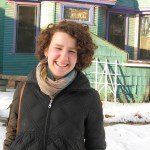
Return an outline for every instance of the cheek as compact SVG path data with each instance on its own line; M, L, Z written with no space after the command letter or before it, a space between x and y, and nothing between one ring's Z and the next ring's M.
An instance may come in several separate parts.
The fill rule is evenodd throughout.
M75 65L77 62L77 55L73 56L71 59L73 62Z
M57 53L53 51L49 51L48 54L48 58L51 59L55 59L57 57Z

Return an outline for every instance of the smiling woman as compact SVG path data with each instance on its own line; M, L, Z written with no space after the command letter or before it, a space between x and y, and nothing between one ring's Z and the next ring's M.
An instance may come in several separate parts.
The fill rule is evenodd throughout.
M39 34L38 43L38 50L39 62L35 70L29 73L25 88L22 97L22 101L20 109L20 114L18 114L18 106L22 85L22 83L18 84L14 96L10 113L6 136L4 143L4 150L18 150L23 149L30 150L28 149L37 150L85 150L105 150L106 146L105 137L105 133L103 125L103 114L102 105L97 91L90 87L90 84L87 78L81 71L91 65L95 49L97 48L91 37L87 26L71 21L63 21L57 24L51 24ZM17 124L18 119L20 123L19 128ZM18 118L20 115L20 121Z
M45 51L44 53L45 53L46 58L48 58L48 66L50 69L55 79L59 79L63 77L73 70L77 62L77 53L76 44L76 40L74 39L69 35L63 32L56 32L53 36L53 37L49 46Z

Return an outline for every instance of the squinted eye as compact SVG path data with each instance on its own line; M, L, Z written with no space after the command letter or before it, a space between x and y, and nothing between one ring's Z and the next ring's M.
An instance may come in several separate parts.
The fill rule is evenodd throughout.
M77 51L75 50L70 50L69 52L73 53L77 53Z
M59 47L55 47L56 49L61 50L61 48Z

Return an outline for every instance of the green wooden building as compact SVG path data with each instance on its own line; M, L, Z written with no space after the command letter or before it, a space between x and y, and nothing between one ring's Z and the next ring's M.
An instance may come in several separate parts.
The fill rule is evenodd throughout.
M98 46L92 66L84 71L84 72L90 80L92 86L98 90L102 100L125 102L150 102L150 2L146 0L71 0L73 1L65 0L1 0L0 3L0 79L12 79L19 80L19 77L26 76L30 70L31 70L37 65L36 50L36 38L40 30L44 28L49 24L58 22L64 19L76 21L81 23L85 23L89 25L92 36Z

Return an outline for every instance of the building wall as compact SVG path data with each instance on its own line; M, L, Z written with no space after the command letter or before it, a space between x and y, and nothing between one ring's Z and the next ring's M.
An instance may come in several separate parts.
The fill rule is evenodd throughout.
M121 49L120 49L107 41L102 39L103 38L100 38L97 36L93 34L93 38L97 45L98 45L98 49L96 50L95 57L97 57L101 60L104 61L105 59L109 59L111 61L115 61L116 59L120 62L126 62L128 58L128 53L125 51Z
M14 41L14 37L15 31L14 33L15 25L15 6L16 8L15 2L11 2L7 3L5 11L6 12L4 33L4 37L3 48L4 46L3 53L4 53L3 58L3 74L8 75L27 75L29 71L33 69L36 66L37 62L36 54L18 54L14 53L15 49L14 50L15 45ZM56 2L47 1L43 1L41 4L41 10L40 15L41 13L40 22L40 28L42 29L46 27L47 27L47 25L51 23L55 23L60 21L60 16L61 12L60 8L60 3ZM98 34L98 27L96 26L100 25L100 22L98 22L98 18L101 18L102 21L104 21L104 18L100 15L102 14L99 9L98 7L95 7L94 21L94 25L90 25L90 29L94 34ZM101 31L99 31L99 34L102 34L104 37L104 27L105 23L103 23Z
M118 65L117 70L117 82L118 86L117 91L117 101L120 102L146 102L150 101L150 67L139 67L137 63L137 66L130 66L122 65L128 62L128 53L118 48L104 40L94 35L93 36L93 37L96 42L98 46L95 57L96 58L103 63L98 64L98 78L97 82L99 83L100 78L103 80L100 82L104 83L100 85L100 89L103 86L106 80L105 76L102 77L102 75L105 75L104 69L105 65L104 62L106 62L106 58L108 63L114 63L112 64L108 64L108 68L110 73L112 73L111 77L113 82L114 82L115 72L115 68L114 64L117 59ZM95 76L96 64L94 63L93 62L92 66L84 71L90 80L92 86L95 88ZM109 87L107 90L108 101L113 101L114 97ZM98 90L100 94L101 100L105 100L105 88L101 89L103 90L98 89ZM110 84L110 78L108 75L107 79Z
M142 67L135 66L137 67L131 67L123 66L122 64L127 62L129 58L129 53L132 60L134 56L134 48L135 38L134 40L135 32L134 28L135 24L135 16L130 14L129 19L129 37L128 44L129 48L128 53L116 47L105 40L98 37L105 37L106 28L105 30L106 24L106 10L103 8L94 5L94 23L90 27L90 31L95 34L93 37L94 41L98 44L98 48L96 51L95 57L104 62L107 59L108 62L113 63L117 60L119 64L121 64L118 68L118 86L117 95L118 101L123 102L139 102L150 101L150 69ZM5 14L5 23L0 23L0 28L1 26L4 32L0 31L0 35L5 38L0 38L0 72L3 67L3 75L27 75L29 71L33 69L37 64L36 54L15 54L13 50L14 50L14 42L15 14L15 2L10 2L6 3ZM61 12L60 8L60 2L44 1L41 4L41 13L40 28L42 29L46 27L49 23L55 23L60 21L60 16ZM96 66L93 63L92 66L85 71L90 81L95 82L95 75L90 73L94 71ZM99 70L98 74L101 74L105 66L99 65ZM103 89L100 93L101 96L101 100L104 100L105 91ZM111 101L112 99L112 93L108 90L108 100ZM2 22L3 15L3 10L4 9L0 8L1 13L0 14L0 21ZM109 66L112 73L114 70L114 66ZM4 2L3 5L4 7Z
M146 0L117 0L116 5L122 6L126 6L130 8L133 8L138 9L139 7L143 8L141 7L146 7L150 6L150 1Z
M48 24L56 22L55 21L55 2L54 2L45 1L41 3L41 14L40 21L41 25L40 23L41 30L42 29L46 28Z
M52 23L56 23L62 20L60 20L61 8L61 3L48 1L43 1L41 4L41 24L40 26L42 29L45 28L48 24ZM105 12L102 8L101 10L98 6L95 6L94 9L94 23L91 25L90 26L89 24L90 30L92 33L102 35L104 38L105 36L105 24L106 26L105 16L103 16ZM63 4L71 4L66 2ZM79 5L80 4L74 3L75 6L75 4ZM104 23L101 23L102 22Z
M135 66L137 67L124 67L124 68L122 76L124 80L118 88L118 95L121 101L126 102L146 102L150 101L150 69L148 68L141 67Z
M10 2L6 4L5 15L5 22L4 26L5 26L4 30L4 34L3 51L3 74L8 75L27 75L28 72L36 66L37 62L37 60L35 54L31 55L23 54L16 54L12 51L14 51L14 37L15 19L14 21L15 15L15 4L14 2Z
M3 69L3 45L4 31L3 33L4 27L4 21L5 17L4 19L5 15L5 0L1 1L0 2L0 75L2 73Z
M55 23L60 21L59 17L61 12L60 11L60 4L61 3L57 2L55 4L55 17L54 21Z
M135 60L134 59L134 50L135 44L134 46L135 38L135 23L136 15L129 15L129 20L128 35L128 47L129 59Z
M96 14L98 14L97 19L97 35L102 38L105 38L106 28L106 9L105 9L101 7L96 8L98 9L98 13Z
M128 41L126 46L125 44L125 49L128 51L130 59L132 60L136 60L141 59L142 61L142 58L140 58L140 39L139 41L140 35L140 16L141 18L142 14L146 14L150 15L150 1L144 0L117 0L116 5L112 7L113 8L109 10L115 13L121 13L126 14L127 18L129 17L129 21L128 19L129 24L126 24L125 28L128 28L128 31L125 32L129 35L124 38L126 38L125 41ZM126 42L124 43L126 44ZM143 60L144 62L144 59Z

